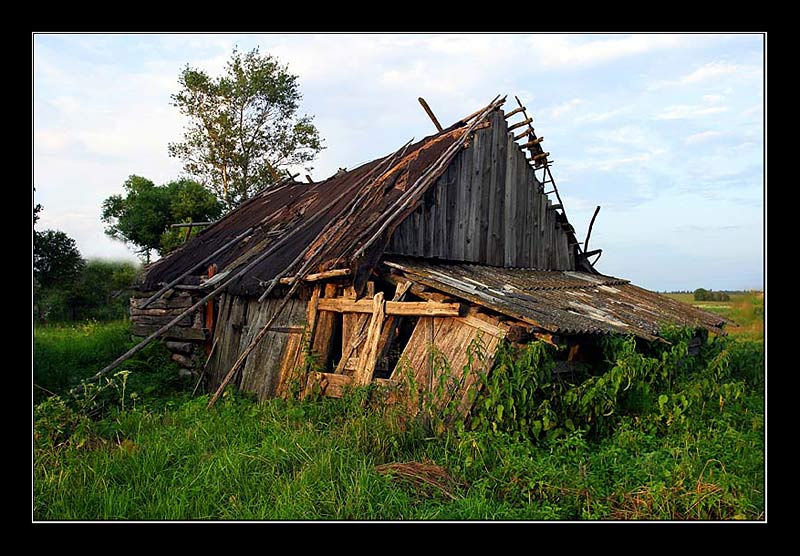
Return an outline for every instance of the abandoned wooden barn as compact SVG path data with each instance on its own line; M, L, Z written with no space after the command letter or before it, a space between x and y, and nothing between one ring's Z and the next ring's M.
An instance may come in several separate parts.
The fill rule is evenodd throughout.
M580 347L602 334L619 333L657 341L663 324L677 324L722 334L723 319L596 271L590 260L599 250L589 252L577 241L550 171L550 163L523 105L504 114L502 98L449 127L386 156L319 182L286 180L257 194L169 255L149 267L130 306L135 335L165 338L177 361L203 375L206 390L218 393L229 383L262 399L286 394L292 387L338 397L346 385L398 385L400 368L412 373L417 385L430 388L435 379L430 356L432 346L462 380L458 385L462 412L469 411L470 393L480 372L489 372L500 339L521 342L537 339L570 346L565 358L579 357ZM464 378L460 375L468 360L468 346L480 341L483 355Z

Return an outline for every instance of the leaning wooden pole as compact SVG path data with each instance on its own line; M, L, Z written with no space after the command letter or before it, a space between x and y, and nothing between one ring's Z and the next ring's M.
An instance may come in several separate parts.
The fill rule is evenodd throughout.
M160 328L88 380L94 380L109 372L140 351L153 340L158 338L180 321L184 317L192 313L205 303L218 296L232 283L242 275L251 270L269 256L279 249L283 248L287 242L321 218L323 213L319 212L270 245L266 250L223 282L214 290L205 296L168 323ZM343 196L348 192L343 192L334 202L334 203ZM72 390L80 391L82 385Z
M254 229L251 227L228 242L197 264L190 268L179 276L164 286L144 302L138 308L143 309L181 281L188 275L195 271L199 268L203 267L224 251L250 234Z
M443 128L434 114L428 104L423 97L419 97L418 100L421 105L435 126L438 132L443 131Z
M586 238L584 242L583 247L584 254L588 253L589 240L591 235L592 229L596 218L599 212L601 207L598 205L595 210L590 222L588 229Z

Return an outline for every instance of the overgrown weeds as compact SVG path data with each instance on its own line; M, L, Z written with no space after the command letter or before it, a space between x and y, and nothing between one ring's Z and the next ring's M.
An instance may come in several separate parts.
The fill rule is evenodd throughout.
M454 418L460 401L452 394L468 371L444 372L447 362L434 356L434 396L420 396L415 419L407 416L407 405L380 406L370 388L353 388L340 399L313 397L255 403L231 389L210 412L204 409L209 397L189 398L190 385L166 387L161 378L176 372L156 351L127 367L92 401L66 400L52 395L34 408L34 519L447 519L570 520L593 519L764 519L764 380L763 344L719 337L705 341L696 357L688 356L688 331L668 331L669 345L642 344L630 338L609 338L603 347L604 363L567 374L553 373L559 353L550 346L535 342L519 353L504 345L497 353L495 371L485 378L470 422ZM481 364L481 344L477 341L469 365ZM65 360L78 360L63 347Z

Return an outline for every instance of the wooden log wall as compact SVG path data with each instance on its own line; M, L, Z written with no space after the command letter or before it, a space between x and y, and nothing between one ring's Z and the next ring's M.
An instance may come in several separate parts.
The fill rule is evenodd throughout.
M133 335L145 337L162 327L194 304L199 299L187 291L169 290L159 299L151 303L143 310L139 307L156 292L135 292L130 300L130 315ZM172 352L172 359L184 368L194 370L198 365L198 357L204 344L210 333L205 326L205 311L199 310L185 317L163 335L168 350Z
M389 253L439 258L508 267L523 267L554 270L574 270L574 258L565 230L556 225L556 212L548 208L552 203L540 190L540 185L523 152L510 133L502 111L498 110L490 116L491 127L478 130L470 146L459 153L446 171L426 194L419 208L397 228L387 249Z

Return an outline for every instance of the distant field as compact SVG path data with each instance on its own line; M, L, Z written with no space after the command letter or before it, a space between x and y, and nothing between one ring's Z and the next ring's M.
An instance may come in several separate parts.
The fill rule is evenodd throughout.
M726 330L734 336L756 340L763 340L764 330L764 292L741 292L730 294L730 301L695 301L692 293L668 293L664 295L702 309L719 314L735 322L738 326L726 326Z

